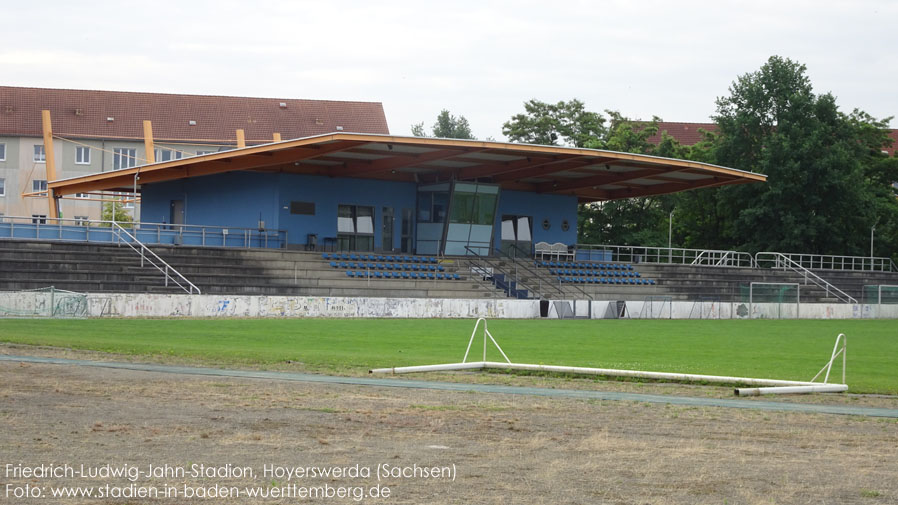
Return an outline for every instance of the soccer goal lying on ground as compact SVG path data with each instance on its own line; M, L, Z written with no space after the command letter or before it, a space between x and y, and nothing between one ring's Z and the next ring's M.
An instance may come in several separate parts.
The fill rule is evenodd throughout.
M52 287L31 290L0 292L0 318L83 318L88 316L87 294L57 289Z
M741 396L751 396L771 394L829 392L844 392L849 388L845 383L847 356L846 338L844 334L838 334L830 360L811 381L797 381L770 379L643 371L517 363L512 362L489 331L486 319L480 318L476 323L468 343L462 362L456 363L371 369L368 373L385 373L400 374L421 372L490 369L517 370L617 377L626 377L688 382L704 382L722 384L740 384L760 387L746 388L736 388L735 394ZM482 361L467 362L479 327L483 325L483 348ZM832 384L828 382L832 366L838 356L842 356L842 384ZM506 362L494 362L486 360L488 339L499 352ZM825 372L823 382L813 382Z

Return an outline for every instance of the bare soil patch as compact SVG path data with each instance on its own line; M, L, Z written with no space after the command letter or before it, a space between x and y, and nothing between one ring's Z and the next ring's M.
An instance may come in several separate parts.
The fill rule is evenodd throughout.
M379 503L610 503L615 504L732 503L898 503L898 424L893 420L710 408L691 408L627 402L601 402L486 394L188 376L70 366L0 363L0 464L120 465L222 466L228 464L255 469L255 478L181 478L139 479L138 484L283 487L284 478L262 478L263 465L288 466L436 467L455 466L455 479L389 477L304 479L302 486L389 486L392 497L361 501ZM3 478L2 485L128 485L127 479ZM210 503L356 503L354 499L304 500L296 498L252 499L242 497L201 500ZM67 498L54 503L191 503L189 499L101 499ZM602 388L612 383L583 381L583 387ZM35 503L1 495L0 502ZM621 386L665 389L669 385ZM510 378L517 381L555 380L540 378Z

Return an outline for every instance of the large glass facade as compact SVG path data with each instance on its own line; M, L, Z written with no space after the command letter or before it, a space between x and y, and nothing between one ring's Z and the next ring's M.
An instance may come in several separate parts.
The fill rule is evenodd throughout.
M454 182L420 186L418 192L416 235L416 253L421 254L433 254L462 255L479 254L488 255L491 249L496 211L498 203L499 189L497 185L463 182Z

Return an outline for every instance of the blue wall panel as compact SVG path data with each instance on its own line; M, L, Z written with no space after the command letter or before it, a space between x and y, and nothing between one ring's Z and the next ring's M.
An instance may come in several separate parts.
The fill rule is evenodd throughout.
M257 228L259 219L264 220L266 229L279 229L278 221L277 204L278 174L240 172L228 173L145 185L142 189L143 196L142 201L143 210L141 218L143 222L163 222L170 223L170 206L172 200L184 200L185 224L194 224L251 228Z
M544 241L550 243L561 242L568 245L575 244L577 239L577 200L576 196L561 195L539 194L517 191L502 191L500 195L499 206L496 219L494 247L498 249L501 239L501 218L503 214L507 215L532 216L532 227L533 243ZM562 220L567 220L570 227L568 231L562 231ZM549 230L543 230L542 223L544 219L548 219L550 224Z
M382 242L383 207L394 207L393 249L400 248L401 209L416 209L416 184L410 183L343 178L339 179L326 177L289 174L281 174L278 183L280 194L279 227L287 230L290 243L305 243L307 234L318 234L319 245L325 237L336 237L338 204L354 205L374 207L375 248L380 249ZM315 215L291 215L289 210L291 201L315 202Z
M261 215L268 229L286 230L291 244L305 244L308 234L316 234L320 245L325 237L335 237L338 204L374 206L375 247L379 249L382 243L383 207L393 207L395 218L393 248L400 248L401 209L416 209L416 184L410 183L300 175L234 172L224 174L151 184L143 186L142 220L146 222L170 222L170 201L185 200L185 224L256 228ZM568 244L576 244L577 200L574 196L536 194L517 191L501 191L494 229L496 248L501 242L501 215L507 214L533 217L533 242L561 242ZM315 202L315 215L290 215L290 201ZM551 225L549 230L543 230L541 222L547 218ZM570 223L570 229L563 232L561 224L564 219Z

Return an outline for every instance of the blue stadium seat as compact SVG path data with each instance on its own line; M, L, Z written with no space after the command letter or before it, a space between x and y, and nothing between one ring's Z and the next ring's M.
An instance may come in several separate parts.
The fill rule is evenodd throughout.
M394 278L393 277L393 273L389 271L385 272L384 273L384 277L388 279Z
M357 278L365 278L367 277L367 273L364 271L357 271L355 274Z
M402 279L409 279L410 277L409 273L405 271L401 272Z
M445 269L442 265L438 265L437 268L438 271L440 272L444 272L445 270Z
M331 261L330 264L331 267L334 268L338 268L338 265L336 261Z
M412 279L416 279L418 278L418 274L414 271L410 273L411 280Z
M346 273L347 276L350 277L355 277L355 275L354 271L350 270L347 270Z
M454 273L453 275L453 279L456 280L461 280L461 278L459 274L458 273Z
M345 262L340 262L339 265L340 268L348 268L348 264Z
M326 260L330 259L330 257L329 253L322 253L322 259Z

